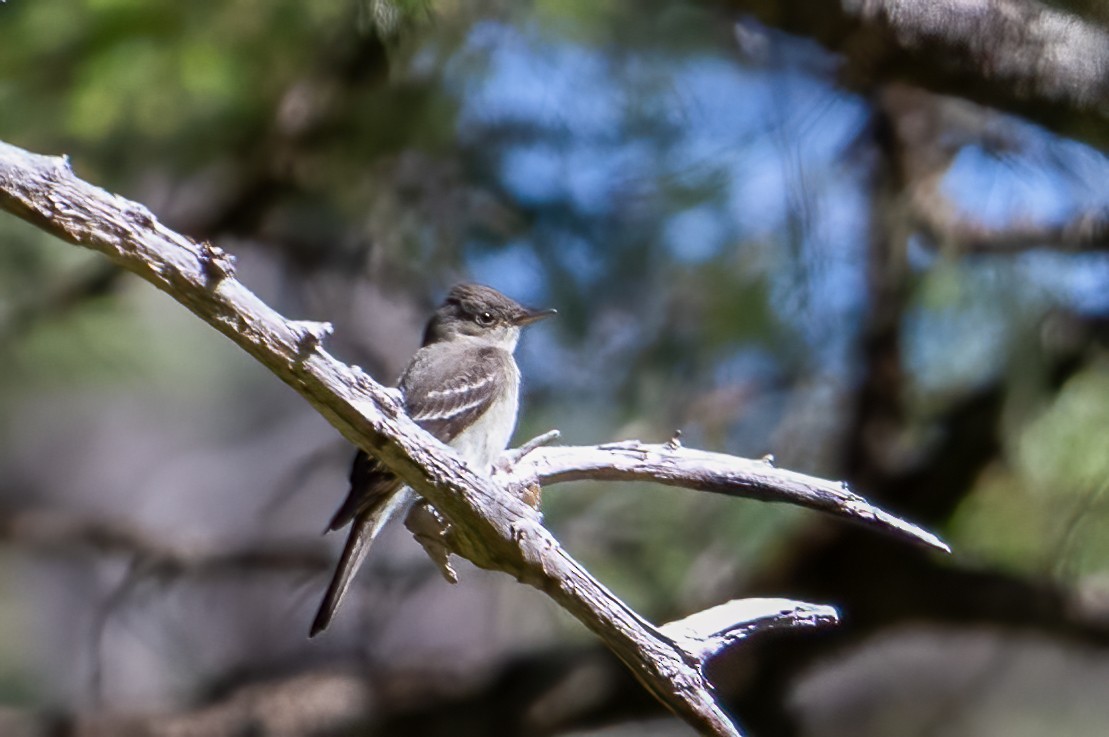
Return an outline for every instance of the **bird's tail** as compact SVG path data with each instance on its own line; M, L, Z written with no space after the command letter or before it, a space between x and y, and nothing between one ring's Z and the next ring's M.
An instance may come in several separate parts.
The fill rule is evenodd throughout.
M337 567L310 630L310 637L314 637L329 625L356 572L368 553L370 546L387 522L400 512L410 507L418 499L418 495L408 487L403 487L388 497L383 503L356 515L352 521L352 527Z

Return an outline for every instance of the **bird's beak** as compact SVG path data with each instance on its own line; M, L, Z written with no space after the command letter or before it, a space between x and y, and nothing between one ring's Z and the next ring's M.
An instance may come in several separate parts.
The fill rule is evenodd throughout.
M557 314L557 310L553 309L534 310L526 307L516 318L514 322L518 326L524 326Z

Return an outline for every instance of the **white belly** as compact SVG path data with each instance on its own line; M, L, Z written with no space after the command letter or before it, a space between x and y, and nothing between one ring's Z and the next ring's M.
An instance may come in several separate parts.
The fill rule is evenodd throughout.
M488 467L507 447L514 430L518 406L518 377L514 377L499 399L470 427L454 438L449 444L470 464L483 473L487 471Z

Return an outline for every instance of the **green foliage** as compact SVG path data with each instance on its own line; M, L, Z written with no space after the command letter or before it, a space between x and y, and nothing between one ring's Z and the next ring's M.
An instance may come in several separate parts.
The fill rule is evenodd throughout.
M309 69L322 39L351 8L338 0L315 3L277 2L260 4L248 1L179 3L102 0L75 5L64 0L6 4L0 11L6 42L0 49L0 70L20 70L0 86L0 137L46 152L62 149L86 159L96 157L100 176L118 177L154 156L183 168L221 153L270 123L266 119L288 80Z
M1109 426L1109 375L1100 365L1071 378L1036 420L1018 430L1010 467L995 466L983 479L954 519L956 548L1016 570L1053 575L1084 575L1109 572L1109 439L1103 429Z
M1019 469L1037 493L1050 497L1074 496L1083 497L1100 492L1109 482L1109 435L1104 431L1109 425L1109 371L1100 363L1068 381L1061 389L1049 408L1025 429L1019 440L1018 457Z

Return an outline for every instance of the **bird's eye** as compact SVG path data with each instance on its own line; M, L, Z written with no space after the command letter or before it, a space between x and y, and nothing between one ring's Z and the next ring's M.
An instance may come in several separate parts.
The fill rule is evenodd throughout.
M494 321L494 317L490 312L486 311L478 314L475 316L475 320L479 325L486 326L492 325Z

